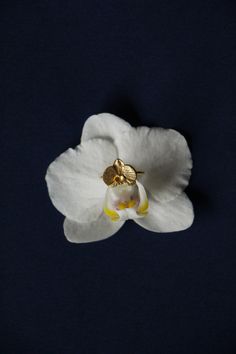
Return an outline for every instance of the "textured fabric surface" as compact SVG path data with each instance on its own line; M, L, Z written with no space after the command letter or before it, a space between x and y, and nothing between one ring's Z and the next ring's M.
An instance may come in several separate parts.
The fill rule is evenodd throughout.
M1 236L0 259L1 279L0 354L7 354L200 354L234 354L236 350L236 284L235 192L236 46L236 5L234 1L169 1L90 1L71 0L67 1L4 1L0 5L0 37L1 41L0 84L1 210ZM51 205L44 178L48 165L69 147L78 145L84 123L88 116L101 112L109 112L125 119L133 126L156 126L175 129L185 136L193 157L193 168L189 186L186 191L194 205L195 220L191 228L178 233L157 235L127 221L116 235L100 242L76 245L68 242L64 236L62 225L64 217Z

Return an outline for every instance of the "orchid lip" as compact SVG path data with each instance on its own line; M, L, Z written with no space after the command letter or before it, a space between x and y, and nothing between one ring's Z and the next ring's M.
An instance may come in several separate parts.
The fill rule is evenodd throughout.
M111 221L117 221L131 219L142 218L148 214L148 207L149 205L147 196L144 188L138 180L136 183L131 185L125 184L114 186L108 186L104 203L103 212L109 217Z

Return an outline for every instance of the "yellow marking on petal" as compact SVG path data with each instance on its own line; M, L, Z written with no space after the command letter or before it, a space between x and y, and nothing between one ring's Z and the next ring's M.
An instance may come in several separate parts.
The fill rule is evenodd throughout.
M146 198L138 208L137 213L143 215L147 214L148 212L149 202L148 204L148 199Z
M136 205L137 201L133 199L134 200L129 200L128 204L128 208L132 208Z
M126 202L120 202L117 207L119 210L123 210L127 208L128 207L128 203Z
M110 221L118 221L120 218L119 214L115 211L107 208L108 207L104 207L104 209L103 209L105 214L112 220Z
M119 210L123 210L127 208L132 208L136 205L137 201L132 199L124 202L120 202L117 207Z

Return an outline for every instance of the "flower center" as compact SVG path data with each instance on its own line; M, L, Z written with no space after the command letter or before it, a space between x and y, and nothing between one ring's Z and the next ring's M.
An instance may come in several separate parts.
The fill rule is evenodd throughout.
M125 220L130 219L134 219L143 217L147 215L148 209L148 201L147 196L145 190L139 182L131 185L125 184L114 186L108 186L106 194L103 209L105 214L109 217L111 221Z
M106 184L113 187L124 184L132 185L136 183L137 175L139 173L144 173L142 172L138 172L130 165L126 164L120 159L116 159L113 164L112 166L108 166L105 170L102 177L105 184Z
M130 200L125 201L118 203L118 205L116 207L117 210L122 210L130 208L134 208L137 203L139 203L139 200L137 199L133 199L131 196Z
M104 203L103 209L105 214L113 221L132 219L143 217L147 215L148 209L148 201L146 193L144 188L139 181L136 182L138 173L143 173L135 170L135 168L130 165L126 164L120 159L116 159L112 166L108 166L105 170L103 174L103 180L108 186Z

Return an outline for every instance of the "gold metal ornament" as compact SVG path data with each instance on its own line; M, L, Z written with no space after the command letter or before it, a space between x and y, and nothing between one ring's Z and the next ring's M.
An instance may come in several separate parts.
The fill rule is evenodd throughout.
M131 165L126 164L120 159L116 159L113 164L113 165L106 168L104 172L102 177L105 184L109 186L115 186L119 185L124 184L132 185L136 183L137 175L137 174L142 173L144 173L140 171L136 171Z

